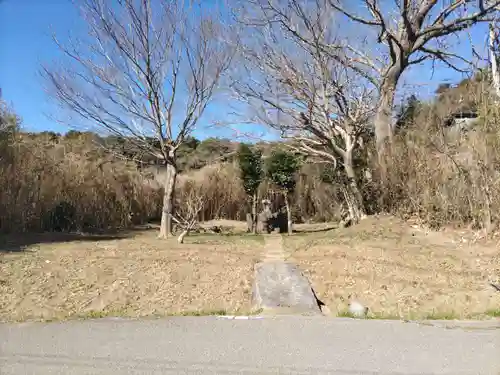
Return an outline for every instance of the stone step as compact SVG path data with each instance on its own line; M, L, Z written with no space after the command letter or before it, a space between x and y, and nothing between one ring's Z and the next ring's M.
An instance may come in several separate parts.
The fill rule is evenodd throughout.
M297 314L322 314L308 278L306 278L295 264L281 260L277 260L273 261L269 260L256 265L254 274L255 276L253 290L253 304L255 309L260 309L271 313L274 311L290 311Z

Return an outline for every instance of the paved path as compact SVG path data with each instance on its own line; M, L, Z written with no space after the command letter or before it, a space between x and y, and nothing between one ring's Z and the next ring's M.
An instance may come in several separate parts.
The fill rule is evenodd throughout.
M283 238L281 234L272 233L264 235L264 245L262 257L262 262L255 266L254 281L252 300L254 309L263 309L266 314L322 314L315 296L313 293L311 284L296 265L285 261L286 255L283 242Z
M271 233L273 234L266 234L263 236L265 241L263 255L263 261L285 261L285 251L283 245L283 239L281 234Z
M57 374L72 375L107 374L307 374L372 375L376 374L399 375L405 374L500 375L500 329L480 330L449 329L392 321L377 321L288 316L245 320L230 320L214 317L189 317L139 321L109 320L40 324L0 325L0 375Z

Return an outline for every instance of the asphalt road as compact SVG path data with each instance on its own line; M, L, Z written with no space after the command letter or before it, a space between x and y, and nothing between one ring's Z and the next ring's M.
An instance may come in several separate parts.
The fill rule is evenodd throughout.
M77 321L61 323L33 323L0 325L0 374L62 374L66 375L83 374L287 374L420 374L485 374L500 375L500 329L450 329L393 321L361 320L287 316L245 320L230 320L214 317L184 317L155 320L111 320Z

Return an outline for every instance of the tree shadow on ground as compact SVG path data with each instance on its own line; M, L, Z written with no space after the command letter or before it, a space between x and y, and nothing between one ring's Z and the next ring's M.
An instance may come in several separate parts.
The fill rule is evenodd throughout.
M299 234L316 233L332 231L333 230L338 229L338 227L336 226L328 226L330 227L320 228L300 229L294 229L293 232L295 234Z
M153 228L140 226L139 227L123 230L115 230L103 231L92 233L78 233L56 232L30 233L13 233L4 235L0 235L0 253L14 253L30 251L28 248L33 245L69 242L92 242L116 240L129 238L133 236L135 232L149 230L153 230Z

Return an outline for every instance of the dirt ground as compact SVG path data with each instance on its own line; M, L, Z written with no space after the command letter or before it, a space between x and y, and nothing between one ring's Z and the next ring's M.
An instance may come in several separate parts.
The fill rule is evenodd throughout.
M390 216L370 217L355 227L325 231L310 232L314 226L303 229L309 232L298 233L292 237L285 237L285 247L291 255L289 259L296 262L309 278L320 300L325 303L334 315L342 314L347 310L349 299L357 299L370 309L373 317L420 319L485 318L489 316L500 316L500 293L488 284L500 281L500 252L497 239L488 242L475 240L470 232L454 230L433 232L416 225L410 225Z
M178 314L237 313L249 313L253 267L258 260L263 243L262 237L246 235L194 235L185 239L185 244L180 245L174 240L160 240L156 238L157 230L142 230L113 236L90 236L54 234L13 236L0 239L0 321L50 320L78 317L125 316L130 317Z
M158 240L156 229L141 229L116 235L94 236L54 234L11 236L0 238L0 321L52 320L83 317L123 316L128 317L197 314L250 313L251 290L254 264L260 260L264 247L264 236L245 235L246 224L228 221L204 222L205 227L217 225L232 233L225 235L198 234L187 237L183 246L174 240ZM433 232L391 217L370 217L358 225L340 230L331 224L296 224L297 233L292 236L284 236L284 248L290 260L296 262L311 281L319 299L326 304L333 315L344 315L350 300L355 299L369 307L371 316L380 318L439 319L500 317L500 294L487 283L500 281L500 255L498 238L488 241L476 241L471 232L452 230Z

